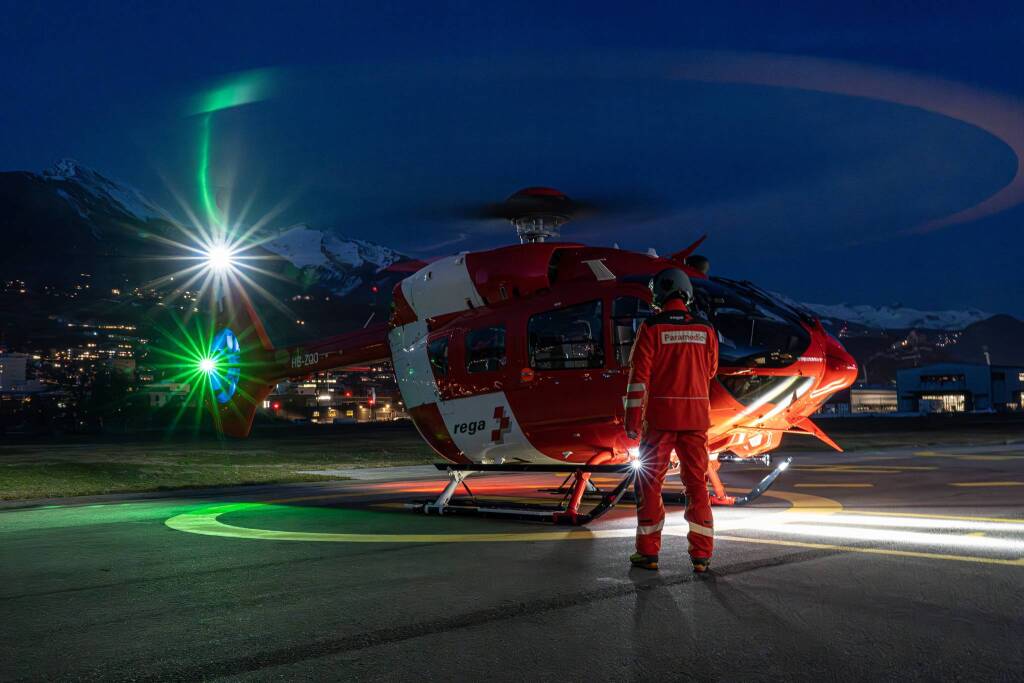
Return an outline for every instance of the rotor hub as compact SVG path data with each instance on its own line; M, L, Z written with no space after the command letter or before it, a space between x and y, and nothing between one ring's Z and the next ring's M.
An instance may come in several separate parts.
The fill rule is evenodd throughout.
M515 228L517 235L522 243L537 243L559 237L561 227L571 219L574 204L566 195L556 189L541 187L530 187L518 191L509 197L505 203L506 216Z

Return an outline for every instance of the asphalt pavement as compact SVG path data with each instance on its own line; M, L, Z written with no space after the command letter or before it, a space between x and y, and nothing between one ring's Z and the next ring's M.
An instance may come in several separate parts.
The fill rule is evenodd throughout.
M995 446L865 451L852 455L803 453L764 496L746 507L716 508L716 552L711 576L696 577L688 569L683 512L670 506L660 573L629 569L635 511L626 503L584 530L473 516L429 517L405 510L402 503L438 493L444 482L430 467L336 472L354 479L319 484L22 503L0 510L0 680L242 680L808 680L923 679L1024 680L1024 443ZM491 499L545 498L536 490L559 484L555 475L501 475L471 477L473 493ZM722 478L738 492L751 487L767 469L725 465Z

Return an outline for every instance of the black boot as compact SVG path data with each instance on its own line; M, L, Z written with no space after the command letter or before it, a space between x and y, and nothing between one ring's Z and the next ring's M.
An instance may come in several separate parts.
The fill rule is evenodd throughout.
M635 553L630 556L630 561L632 566L649 570L658 570L658 555L646 555L639 553Z

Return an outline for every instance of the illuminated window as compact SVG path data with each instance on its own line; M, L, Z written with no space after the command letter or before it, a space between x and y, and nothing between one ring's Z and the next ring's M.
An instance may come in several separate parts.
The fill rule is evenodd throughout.
M922 375L920 379L921 383L934 384L944 384L963 383L965 380L965 374L942 374L940 375Z
M943 394L939 395L921 395L920 404L921 409L927 412L964 412L966 407L966 402L964 394Z

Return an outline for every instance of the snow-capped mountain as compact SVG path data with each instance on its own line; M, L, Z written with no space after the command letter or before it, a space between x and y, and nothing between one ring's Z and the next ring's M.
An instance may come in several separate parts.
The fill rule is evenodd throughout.
M836 327L845 322L877 330L926 329L939 330L960 330L970 325L991 318L992 314L975 309L963 310L928 311L905 307L900 304L875 306L866 305L801 303L780 293L772 292L773 296L790 305L806 308L819 317L826 326Z
M885 305L881 306L840 304L830 305L805 303L804 306L810 309L825 321L844 321L878 329L911 329L958 330L991 317L993 315L976 309L962 310L924 311L899 305Z
M284 258L301 271L308 269L316 274L319 282L339 295L347 294L396 262L410 260L406 256L392 249L366 241L341 237L332 233L313 229L304 224L299 224L281 231L280 235L260 245L265 249Z
M64 159L42 173L0 172L0 231L7 240L7 247L0 251L0 269L9 276L40 284L69 284L82 273L92 273L94 287L121 288L151 280L160 258L173 256L168 245L151 238L162 233L181 239L161 210L138 191L70 159ZM395 249L298 224L282 230L255 249L263 254L280 256L281 273L291 285L278 281L282 297L292 298L295 288L304 293L309 286L318 286L345 299L347 306L363 299L357 295L365 285L367 298L379 291L385 292L410 269L391 266L412 260ZM960 330L991 318L991 314L978 310L925 311L899 305L801 304L776 293L781 300L810 309L832 329L858 334L881 330ZM167 267L178 267L174 260L166 260ZM277 270L269 261L265 267Z
M55 186L57 194L63 199L84 219L88 220L97 212L108 213L112 210L143 222L153 219L162 219L166 218L154 205L135 189L110 179L96 171L80 164L73 159L64 158L43 172L40 177L48 184Z

